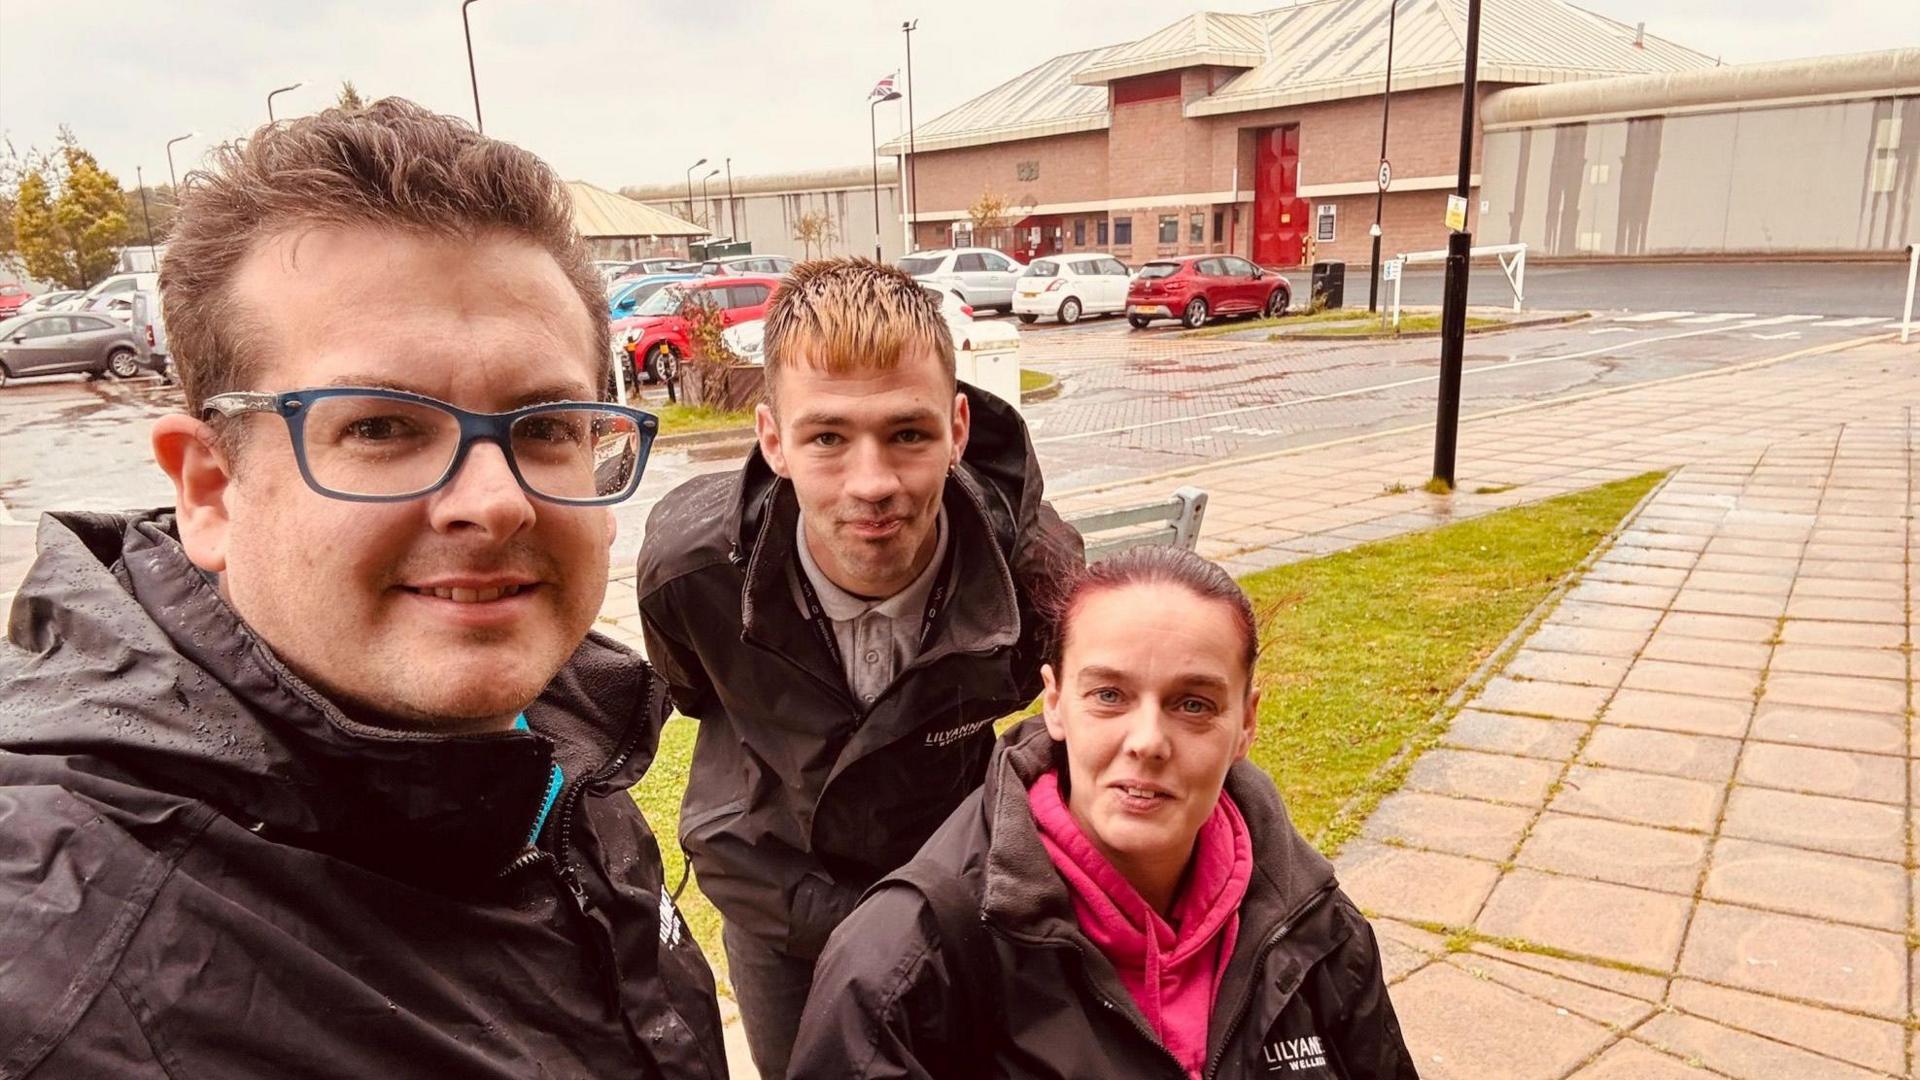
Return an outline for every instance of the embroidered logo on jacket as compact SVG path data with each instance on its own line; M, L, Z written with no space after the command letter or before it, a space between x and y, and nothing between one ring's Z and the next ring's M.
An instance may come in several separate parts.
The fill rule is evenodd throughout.
M1316 1034L1302 1037L1282 1039L1265 1045L1262 1049L1262 1056L1268 1072L1297 1073L1328 1068L1328 1060L1322 1045L1321 1037Z
M992 724L992 718L976 721L939 732L930 732L925 737L925 745L931 747L946 747L967 737Z

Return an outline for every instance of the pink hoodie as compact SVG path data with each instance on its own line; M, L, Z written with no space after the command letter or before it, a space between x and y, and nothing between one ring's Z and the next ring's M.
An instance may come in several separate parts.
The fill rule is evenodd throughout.
M1110 961L1151 1027L1187 1072L1197 1080L1205 1063L1210 1013L1238 931L1238 909L1252 874L1253 856L1250 835L1239 812L1225 792L1199 831L1185 886L1174 901L1172 923L1162 918L1086 838L1061 796L1058 775L1049 770L1029 788L1029 804L1045 849L1069 889L1079 926Z

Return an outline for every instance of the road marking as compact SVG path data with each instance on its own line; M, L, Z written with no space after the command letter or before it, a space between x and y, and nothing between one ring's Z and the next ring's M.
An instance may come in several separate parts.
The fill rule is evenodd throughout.
M1191 416L1169 418L1087 432L1069 433L1031 440L1035 446L1137 432L1152 428L1177 424L1188 424L1280 408L1287 408L1357 396L1438 381L1437 373L1391 382L1375 384L1300 398L1239 407ZM1518 360L1466 369L1469 374L1479 375L1490 372L1583 358L1661 342L1745 329L1743 326L1713 326L1701 329L1624 341L1618 346L1606 346L1572 353Z
M1777 316L1765 316L1756 318L1747 325L1752 326L1767 326L1796 323L1809 323L1819 321L1823 316L1815 315L1779 315Z
M1612 320L1616 322L1639 323L1659 321L1695 314L1691 311L1658 311L1620 317Z
M1824 322L1821 326L1835 328L1869 326L1894 321L1886 317L1853 317Z
M1787 331L1773 334L1761 334L1757 333L1749 335L1755 340L1770 341L1789 339L1798 339L1802 334L1798 331Z
M1610 326L1589 330L1590 335L1599 335L1623 333L1633 333L1634 327L1616 326Z
M1802 358L1840 352L1874 342L1895 340L1893 332L1887 332L1809 347L1728 367L1684 374L1622 386L1604 388L1497 409L1459 418L1462 424L1677 383L1741 373ZM1135 485L1153 484L1196 475L1216 469L1235 467L1323 449L1428 430L1436 426L1430 421L1396 428L1350 435L1323 441L1186 466L1122 480L1111 480L1049 493L1049 500L1059 501Z
M1754 317L1754 313L1733 313L1721 312L1687 318L1674 319L1675 323L1688 324L1712 324L1750 318Z

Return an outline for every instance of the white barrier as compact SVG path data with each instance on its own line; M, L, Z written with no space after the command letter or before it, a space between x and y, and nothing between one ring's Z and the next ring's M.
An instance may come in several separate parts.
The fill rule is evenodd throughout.
M1914 325L1913 314L1915 297L1916 279L1920 277L1920 243L1909 243L1910 254L1909 273L1901 329L1901 344L1907 344Z
M1527 244L1521 243L1470 248L1470 257L1489 255L1496 256L1513 292L1513 311L1522 311ZM1395 261L1402 265L1390 276L1394 284L1391 323L1397 328L1400 320L1401 294L1401 283L1404 277L1404 264L1411 262L1443 262L1449 253L1444 249L1396 255Z

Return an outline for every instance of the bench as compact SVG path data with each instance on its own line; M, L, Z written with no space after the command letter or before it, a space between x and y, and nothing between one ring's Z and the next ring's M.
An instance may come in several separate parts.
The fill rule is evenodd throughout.
M1207 501L1206 491L1193 487L1182 487L1169 500L1116 509L1093 512L1067 519L1067 523L1075 527L1084 538L1086 558L1089 563L1130 548L1147 545L1179 546L1192 550L1197 546Z

